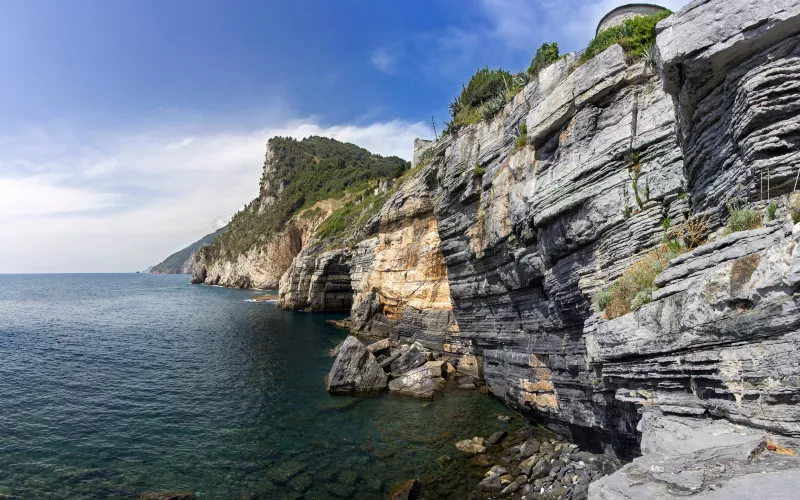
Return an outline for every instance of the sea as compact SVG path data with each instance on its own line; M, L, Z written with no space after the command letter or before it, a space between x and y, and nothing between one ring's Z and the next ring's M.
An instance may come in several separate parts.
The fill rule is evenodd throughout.
M465 498L484 473L455 450L456 440L488 435L509 425L496 417L511 414L497 399L473 390L448 389L440 398L428 401L386 393L366 396L329 396L323 381L333 362L328 352L347 335L324 322L344 315L284 311L271 302L254 302L252 296L269 292L191 285L187 275L113 274L56 274L48 275L0 275L0 499L137 499L154 492L190 491L199 499L248 499L383 498L399 480L420 479L425 498Z

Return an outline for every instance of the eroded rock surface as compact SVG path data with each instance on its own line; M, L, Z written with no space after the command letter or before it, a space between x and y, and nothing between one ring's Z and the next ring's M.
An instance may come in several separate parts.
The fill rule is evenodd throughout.
M800 485L800 457L770 451L768 437L764 432L732 424L723 420L691 419L660 415L656 412L647 412L639 423L642 434L642 447L643 455L613 474L600 479L589 486L589 498L593 500L664 500L686 497L708 499L792 498Z
M377 362L374 355L355 336L349 336L341 346L328 376L327 382L328 392L367 392L383 390L387 385L387 375Z

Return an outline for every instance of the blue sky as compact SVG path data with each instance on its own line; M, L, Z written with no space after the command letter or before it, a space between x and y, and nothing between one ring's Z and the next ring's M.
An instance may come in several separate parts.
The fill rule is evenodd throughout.
M484 66L523 70L542 41L557 41L563 53L586 46L601 15L624 1L592 0L267 1L0 0L0 94L0 207L0 272L110 272L140 270L210 231L256 195L266 139L273 135L326 135L357 143L379 153L410 157L413 137L431 135L427 123L432 113L440 125L447 119L447 105L476 68ZM686 1L670 0L662 4L676 10Z

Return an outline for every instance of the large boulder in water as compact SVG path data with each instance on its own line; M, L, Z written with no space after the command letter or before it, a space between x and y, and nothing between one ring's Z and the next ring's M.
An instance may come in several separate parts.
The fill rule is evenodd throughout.
M397 359L391 363L390 367L393 374L399 375L413 369L421 366L429 360L429 352L425 350L421 343L416 342Z
M387 375L378 363L374 355L354 336L349 336L341 346L327 378L327 388L329 392L366 392L383 390L387 385Z
M444 387L445 381L442 377L443 370L442 366L444 362L431 361L417 368L408 371L398 378L389 382L388 386L390 391L396 392L406 395L423 398L431 398L435 393Z

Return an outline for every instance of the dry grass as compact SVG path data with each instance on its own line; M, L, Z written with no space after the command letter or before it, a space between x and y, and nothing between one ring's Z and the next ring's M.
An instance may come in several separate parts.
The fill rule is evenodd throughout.
M670 234L670 238L683 242L688 249L693 249L703 244L706 240L709 234L710 220L709 216L694 216L685 220L671 229Z
M649 296L655 288L654 280L657 275L661 273L669 261L687 250L687 248L663 245L650 252L628 269L611 287L598 293L596 299L598 309L603 310L607 319L617 318L634 310L649 302Z
M786 447L776 443L770 441L767 445L767 450L772 451L780 455L795 455L796 453L792 450Z

